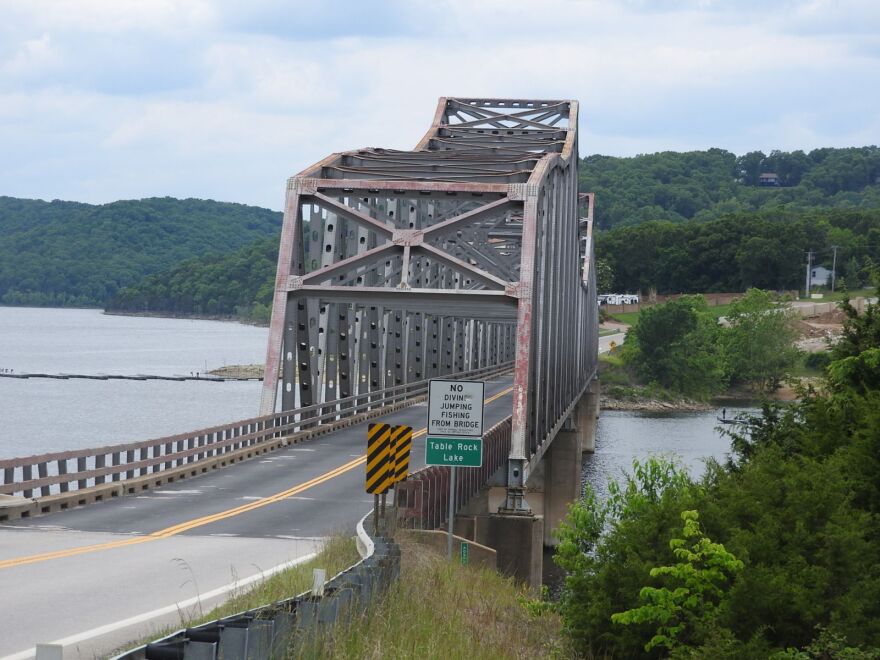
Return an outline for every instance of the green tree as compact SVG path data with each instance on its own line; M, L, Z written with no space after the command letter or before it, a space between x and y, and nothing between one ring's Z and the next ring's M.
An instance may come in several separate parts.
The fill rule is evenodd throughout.
M57 201L49 202L0 197L0 304L15 304L103 306L121 290L139 283L144 277L170 269L191 258L232 252L261 238L278 236L282 214L265 209L207 200L160 198L121 201L100 205Z
M667 577L671 586L654 587L646 586L640 590L639 597L643 605L611 616L613 622L625 625L645 623L658 624L655 633L645 646L646 652L660 645L673 652L679 646L702 644L717 627L717 612L727 592L726 584L744 565L721 544L712 542L700 529L698 511L685 511L680 514L684 524L681 538L673 538L669 544L678 562L672 565L652 568L649 573L652 578Z
M861 269L856 258L852 256L846 263L844 269L844 275L848 288L857 289L861 287L863 283L861 273Z
M684 296L667 303L650 307L640 313L638 321L627 334L622 354L625 361L635 369L640 378L685 395L699 397L706 397L722 389L725 381L720 341L721 330L702 296Z
M794 344L797 337L795 318L790 308L774 294L757 289L749 289L743 297L733 302L726 316L728 326L723 333L724 358L727 371L732 383L742 384L764 394L774 391L797 361L799 353Z
M762 151L754 151L741 156L736 159L737 172L742 181L746 185L757 186L759 176L762 172L762 166L767 157Z
M840 338L832 350L832 359L836 360L858 356L864 351L880 347L880 307L876 304L868 304L862 314L855 309L849 300L845 299L839 305L844 314L843 330Z
M637 606L639 591L649 570L656 565L675 560L667 541L680 525L680 512L691 505L697 489L681 465L668 458L652 457L643 462L634 461L632 472L625 475L623 483L609 481L609 497L602 501L588 485L581 500L572 504L567 518L558 531L559 539L554 562L566 571L565 586L559 605L568 634L580 654L587 657L607 653L616 657L640 657L643 653L644 638L652 632L647 625L636 626L639 634L611 622L612 613Z
M596 259L596 276L597 292L602 293L610 293L614 291L614 274L611 265L607 259Z
M822 388L803 391L799 402L785 405L766 404L762 413L733 428L733 459L723 464L709 461L704 478L697 484L678 471L661 469L662 462L652 460L650 469L641 468L604 501L591 494L575 506L562 532L556 559L569 573L559 607L574 645L582 655L657 658L667 654L664 646L644 651L644 642L657 634L657 624L648 620L621 625L612 623L612 615L644 607L638 595L651 568L681 564L667 544L680 527L680 511L699 510L703 535L743 563L734 581L714 583L724 592L710 596L712 615L709 619L690 618L682 601L662 601L667 610L679 611L679 620L700 624L676 634L673 658L790 658L867 659L880 655L880 385L863 368L838 380L832 375L851 359L880 373L880 364L871 361L880 347L877 312L870 307L861 316L849 310L843 339L833 353L829 379ZM673 594L679 583L659 583Z

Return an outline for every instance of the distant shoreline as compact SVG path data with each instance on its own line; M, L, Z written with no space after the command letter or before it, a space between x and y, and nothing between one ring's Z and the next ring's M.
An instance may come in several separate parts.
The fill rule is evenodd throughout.
M144 311L140 312L109 310L103 309L102 313L106 315L121 316L143 317L164 318L186 320L207 320L236 323L258 327L268 327L268 324L261 323L232 315L221 315L199 314ZM99 308L88 308L91 309L101 309Z

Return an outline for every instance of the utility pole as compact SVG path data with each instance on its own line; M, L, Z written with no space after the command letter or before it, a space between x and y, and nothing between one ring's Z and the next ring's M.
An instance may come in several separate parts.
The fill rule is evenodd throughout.
M805 297L808 298L810 297L811 271L813 251L810 249L807 253L808 258L806 274L806 280Z
M836 276L836 261L837 251L839 246L833 245L832 244L833 254L832 279L832 283L831 288L832 294L835 290Z

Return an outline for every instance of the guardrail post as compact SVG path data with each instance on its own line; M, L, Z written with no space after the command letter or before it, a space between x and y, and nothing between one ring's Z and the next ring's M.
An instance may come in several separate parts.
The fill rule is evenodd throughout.
M67 473L67 461L63 459L59 459L57 462L57 469L59 477L64 477ZM69 482L65 481L61 481L59 484L59 492L64 493L69 492Z
M95 456L95 469L98 470L105 468L106 458L106 454L99 454ZM97 485L105 483L106 477L105 475L99 475L95 477L95 484Z
M87 461L86 457L77 457L77 471L81 474L87 471ZM81 490L87 488L87 479L79 479L77 483L77 488Z
M25 482L32 480L32 466L29 464L22 466L22 480ZM28 488L23 490L23 496L26 498L31 498L33 493L32 489Z
M41 461L38 465L38 475L40 479L47 478L48 474L48 466L46 461ZM46 485L40 487L41 496L45 497L51 494L50 486Z
M36 645L36 660L63 660L63 645L41 643Z
M112 453L111 457L112 467L119 467L121 464L121 452L117 451ZM121 470L114 470L111 476L113 482L119 481L121 477Z

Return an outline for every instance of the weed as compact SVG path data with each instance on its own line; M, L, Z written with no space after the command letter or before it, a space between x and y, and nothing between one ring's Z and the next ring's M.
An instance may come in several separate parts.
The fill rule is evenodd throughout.
M561 620L552 608L539 606L521 586L491 570L451 563L429 548L410 542L401 533L402 563L401 577L381 602L353 621L340 623L312 639L289 657L310 658L467 658L471 659L528 658L564 658L571 657L562 633Z

